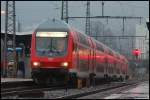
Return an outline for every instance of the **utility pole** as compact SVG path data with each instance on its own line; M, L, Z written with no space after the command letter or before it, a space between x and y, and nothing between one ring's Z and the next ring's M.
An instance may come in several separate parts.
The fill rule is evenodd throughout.
M132 51L134 47L134 42L133 38L131 38L132 44ZM134 56L132 56L132 61L134 58Z
M61 20L64 20L67 24L68 22L68 1L62 1L62 7L61 16Z
M6 2L5 9L6 13L5 22L5 31L4 44L4 58L3 69L4 67L3 72L3 76L6 77L7 77L7 24L8 16L7 18L8 14L8 2Z
M124 29L125 25L124 27L125 19L124 17L123 20L123 26L122 33L123 31L122 35L124 36L124 31L125 27Z
M68 14L64 13L63 14L64 10L64 9L68 9L68 7L65 8L65 6L64 8L65 4L63 2L67 2L66 1L62 1L62 13L62 19L67 18L68 21L69 18L74 19L72 18L83 19L81 18L86 19L85 34L86 32L86 34L91 36L90 31L90 19L92 18L93 20L93 18L96 19L102 18L106 19L108 25L108 19L122 19L123 20L122 23L123 26L122 31L122 36L117 36L120 42L121 37L123 40L124 38L124 36L128 38L130 37L129 35L129 37L124 35L125 31L125 20L128 19L140 19L140 23L141 23L141 19L144 17L140 17L126 16L104 16L104 1L101 2L102 6L102 15L100 16L93 16L91 17L90 14L90 1L87 1L87 3L86 16L85 17L81 17L75 16L77 17L73 16L68 16ZM99 37L104 37L102 36L96 36L96 38ZM133 39L132 41L132 49L133 47ZM64 14L66 14L67 17L64 17ZM120 52L121 50L121 43L120 45ZM131 38L133 38L132 35ZM103 28L104 30L104 25Z
M102 1L102 16L104 16L104 1Z
M90 15L90 1L87 1L86 16L86 21L85 32L88 36L88 33L90 36L90 17L89 19Z
M5 64L4 62L4 67L6 67L6 73L5 73L7 76L8 72L7 74L8 68L8 67L6 63L7 61L7 47L9 46L13 48L13 58L14 62L13 71L13 75L15 76L17 71L16 64L16 52L15 47L16 47L15 43L16 39L15 40L16 32L16 28L15 23L16 25L15 21L16 23L15 19L15 15L16 17L15 12L15 1L6 1L6 14L5 18L6 16L5 21L5 40L4 49L5 47L4 51L4 55L5 61L4 60ZM10 38L10 40L7 35L8 34L13 34L13 38ZM9 40L7 41L8 38ZM8 43L10 44L7 44Z
M102 16L104 16L104 1L102 1ZM104 23L102 27L103 27L103 37L104 35ZM106 41L106 39L104 39L104 44ZM108 20L108 19L107 18L107 20ZM107 23L108 23L108 22L107 21Z

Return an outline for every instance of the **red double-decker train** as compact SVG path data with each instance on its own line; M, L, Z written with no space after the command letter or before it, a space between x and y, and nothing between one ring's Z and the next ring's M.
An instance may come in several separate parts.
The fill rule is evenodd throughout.
M43 82L48 83L56 81L62 81L66 79L66 76L68 80L74 84L75 80L82 79L90 79L91 81L91 78L98 79L112 79L112 78L124 80L128 77L128 62L126 58L118 53L114 51L105 45L91 37L90 37L83 33L78 31L71 27L66 23L65 22L53 19L51 21L50 19L39 25L33 33L32 35L31 50L31 56L30 60L32 69L32 72L31 72L33 80L38 83L42 83Z

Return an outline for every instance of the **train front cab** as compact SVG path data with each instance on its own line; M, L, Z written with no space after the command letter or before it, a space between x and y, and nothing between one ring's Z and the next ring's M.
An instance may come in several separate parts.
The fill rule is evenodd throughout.
M71 45L72 44L71 39L69 34L71 33L67 32L52 32L50 31L46 32L44 31L40 32L42 31L38 32L38 31L32 34L31 58L32 76L32 77L36 83L43 83L47 82L50 83L58 80L63 81L66 77L67 76L69 67L71 67L72 66L71 59L72 48ZM62 43L66 46L62 47ZM61 50L60 47L61 47L63 48ZM56 34L58 35L55 35Z

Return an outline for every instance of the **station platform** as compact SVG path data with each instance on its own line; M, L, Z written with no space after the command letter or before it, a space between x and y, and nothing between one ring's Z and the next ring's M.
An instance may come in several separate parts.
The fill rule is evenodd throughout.
M32 79L28 79L18 78L1 78L1 89L5 88L3 89L8 88L12 88L22 86L28 86L33 84L34 83Z
M1 83L10 82L19 82L32 81L32 79L28 79L18 78L1 78Z
M140 84L134 88L124 91L121 92L116 94L111 94L111 95L104 98L105 99L149 99L149 81L145 81L147 82L144 82Z

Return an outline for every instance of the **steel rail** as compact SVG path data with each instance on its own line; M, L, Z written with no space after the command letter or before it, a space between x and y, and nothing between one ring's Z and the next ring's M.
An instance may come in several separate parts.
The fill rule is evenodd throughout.
M134 82L132 83L124 83L120 85L114 86L110 86L109 88L109 86L105 88L102 88L91 91L87 91L83 93L79 93L65 96L58 97L55 99L74 99L86 96L91 95L97 93L104 92L110 90L119 88L127 86L136 85L140 83L138 82Z
M25 87L21 87L14 89L16 88L11 88L6 90L2 90L1 93L1 97L14 96L19 95L23 95L35 93L40 93L44 91L50 91L59 89L63 89L66 87L63 85L52 85L47 87L45 86L33 86Z

